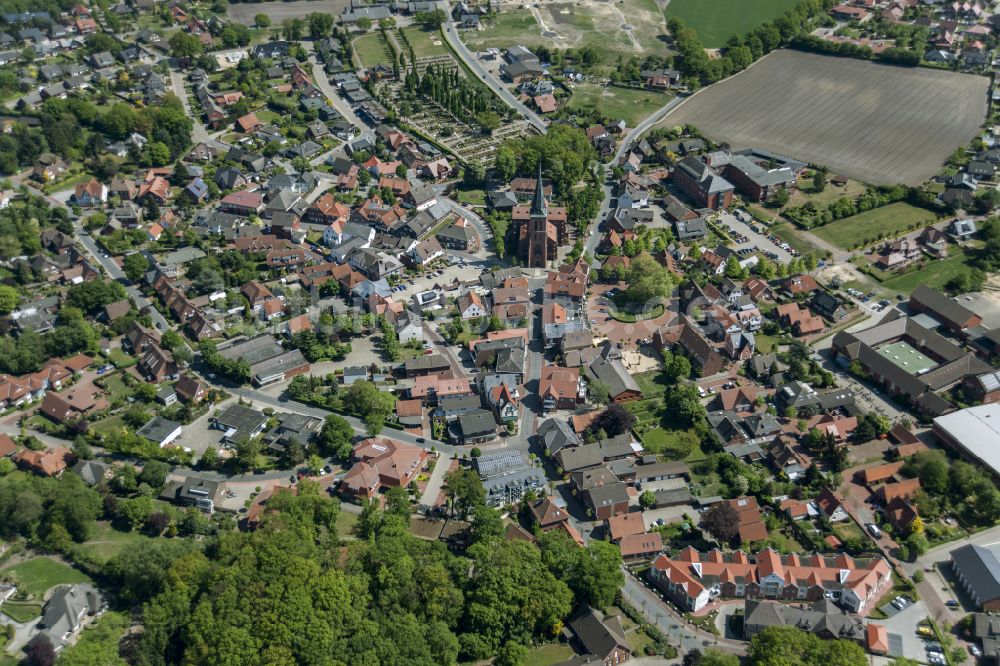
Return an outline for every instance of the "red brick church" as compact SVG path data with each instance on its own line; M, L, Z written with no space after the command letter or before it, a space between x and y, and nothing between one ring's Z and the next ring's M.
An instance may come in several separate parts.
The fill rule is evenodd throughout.
M567 213L565 207L549 207L544 195L541 167L540 163L531 205L519 205L514 207L512 213L512 222L518 227L518 255L527 267L544 268L557 258L557 247L567 243Z

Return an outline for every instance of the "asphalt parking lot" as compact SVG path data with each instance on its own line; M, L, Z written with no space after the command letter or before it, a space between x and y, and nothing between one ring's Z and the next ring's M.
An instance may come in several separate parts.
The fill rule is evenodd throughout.
M917 601L888 619L873 620L869 622L885 626L889 634L890 640L890 647L900 646L901 654L890 654L890 656L902 656L922 662L926 661L925 641L916 632L917 624L927 616L927 610L923 601ZM894 634L898 639L893 638Z
M405 277L399 286L405 287L393 295L396 300L403 301L410 299L415 293L431 290L435 284L442 285L450 284L457 279L461 282L468 282L476 280L484 271L484 267L478 262L471 262L465 261L464 267L457 263L446 266L442 266L437 269L442 271L442 275L436 275L436 271L433 273L429 273L413 277Z
M715 222L725 230L731 228L748 239L746 243L739 243L735 246L736 250L756 247L761 253L770 252L777 256L772 260L787 264L793 258L790 253L774 243L764 234L757 233L746 223L739 219L731 212L724 211L719 213Z
M668 524L682 521L685 513L692 517L697 523L700 519L701 515L691 505L681 505L679 506L667 507L659 509L653 509L642 512L644 523L650 525L656 523L658 519L662 519L664 524Z
M181 436L175 441L177 445L192 449L199 458L209 446L220 450L221 446L222 431L211 427L211 419L215 412L223 410L231 404L234 404L235 400L231 398L209 408L208 412L189 424L183 426Z

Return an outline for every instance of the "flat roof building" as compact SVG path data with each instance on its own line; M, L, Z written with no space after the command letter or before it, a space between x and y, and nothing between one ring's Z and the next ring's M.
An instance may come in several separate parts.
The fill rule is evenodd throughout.
M1000 403L991 403L960 410L944 416L939 416L933 420L933 432L943 442L975 461L989 468L995 475L1000 476Z

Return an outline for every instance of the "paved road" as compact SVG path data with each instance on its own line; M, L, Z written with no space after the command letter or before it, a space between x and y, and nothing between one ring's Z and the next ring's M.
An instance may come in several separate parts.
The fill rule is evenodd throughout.
M330 83L322 64L318 62L314 54L310 54L308 61L312 66L312 73L314 81L317 86L326 96L334 108L346 119L361 131L367 130L367 126L355 112L351 106L339 95Z
M483 67L481 63L457 35L457 29L451 18L451 8L448 2L441 0L440 7L448 18L443 27L443 32L446 40L454 51L477 77L509 106L526 118L539 132L543 133L547 132L547 123L539 116L522 103L492 74Z
M203 143L211 147L222 150L228 151L230 146L217 140L212 138L205 127L200 120L200 113L194 113L190 106L188 95L185 89L184 77L182 73L171 68L170 74L171 84L174 94L181 100L185 113L193 121L192 142L193 144Z
M420 499L420 506L428 510L433 507L441 490L443 484L444 478L452 461L452 457L448 454L442 453L436 460L434 469L431 473L429 480Z
M37 196L42 197L52 206L66 208L74 222L75 233L77 238L94 261L102 267L110 278L122 283L129 295L140 309L148 309L151 318L155 326L162 331L171 327L166 320L153 306L151 302L135 286L130 284L122 271L112 258L105 254L82 225L81 219L74 216L64 201L44 193L25 179L20 179L20 184L24 186Z
M640 139L642 135L669 113L674 108L686 98L677 96L672 99L649 116L635 127L630 130L621 142L614 156L612 163L615 164L619 163L629 150L632 144Z
M703 650L707 647L716 647L723 651L738 654L745 654L746 647L744 643L723 638L699 630L688 624L655 593L638 580L623 567L625 582L622 589L623 598L639 611L645 618L667 636L670 644L674 645L683 653L696 649Z

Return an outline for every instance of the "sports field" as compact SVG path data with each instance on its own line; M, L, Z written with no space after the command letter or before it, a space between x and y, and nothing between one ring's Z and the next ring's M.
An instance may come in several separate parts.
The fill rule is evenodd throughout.
M693 124L713 139L730 143L735 148L761 148L827 167L832 171L869 183L919 185L934 175L957 147L966 145L978 132L987 110L988 77L922 68L906 68L781 49L765 57L741 73L697 92L664 117L661 126Z
M699 37L706 48L717 48L725 46L727 40L734 35L742 35L761 24L775 18L796 5L799 0L671 0L665 11L667 19L678 17L698 33Z
M850 249L867 240L875 240L880 233L884 233L886 237L892 237L914 225L933 222L937 217L930 211L900 202L874 209L809 230L818 237L843 249Z
M629 127L633 127L640 121L668 102L673 96L655 92L610 86L605 87L587 83L581 83L572 85L572 96L567 105L567 109L590 112L595 110L614 120L624 119Z
M914 348L908 342L900 341L881 348L877 352L898 367L909 373L916 375L935 367L937 363Z

